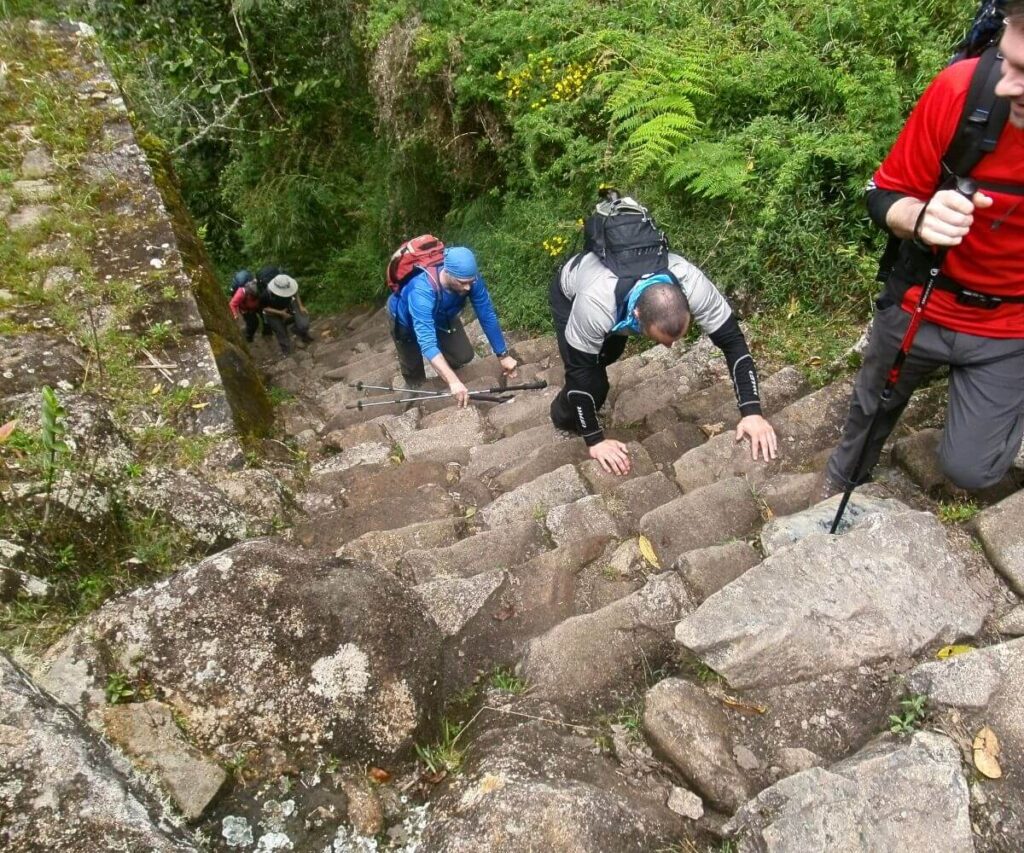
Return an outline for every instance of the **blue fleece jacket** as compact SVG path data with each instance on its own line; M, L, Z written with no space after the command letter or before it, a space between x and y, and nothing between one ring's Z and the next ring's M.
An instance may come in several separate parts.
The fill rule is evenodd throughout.
M435 286L425 272L419 272L399 292L388 297L388 309L401 326L413 329L422 354L428 361L440 353L437 338L438 330L448 331L454 319L463 309L467 300L471 301L478 319L492 349L496 354L505 352L507 348L494 307L485 283L479 275L467 295L457 294L439 286ZM440 266L434 273L435 280L439 280L440 270Z

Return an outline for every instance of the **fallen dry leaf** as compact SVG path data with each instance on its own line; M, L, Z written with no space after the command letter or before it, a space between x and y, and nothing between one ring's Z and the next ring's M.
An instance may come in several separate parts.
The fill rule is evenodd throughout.
M739 710L748 711L759 714L764 714L768 710L767 706L747 702L738 698L730 696L726 694L722 694L720 698L722 702L729 706Z
M377 767L371 767L368 772L368 774L373 781L379 784L387 784L392 778L392 774L384 769Z
M18 419L14 419L0 426L0 444L6 443L16 428L18 423Z
M969 652L974 650L974 647L966 644L957 644L953 645L945 645L936 652L936 658L942 660Z
M661 566L652 544L646 536L640 535L638 539L639 549L641 554L648 563L655 568L660 570Z
M725 430L725 422L718 422L713 424L705 424L700 426L700 429L708 438L712 438L721 433Z
M986 725L975 736L973 744L973 757L976 768L985 776L991 779L999 779L1002 775L1002 770L998 760L1000 749L998 738L993 730Z

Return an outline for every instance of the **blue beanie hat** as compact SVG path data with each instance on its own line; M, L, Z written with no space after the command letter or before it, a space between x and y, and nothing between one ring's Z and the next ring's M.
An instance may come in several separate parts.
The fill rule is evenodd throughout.
M445 249L443 269L457 279L467 280L476 278L478 274L477 262L472 251L465 247L451 247Z

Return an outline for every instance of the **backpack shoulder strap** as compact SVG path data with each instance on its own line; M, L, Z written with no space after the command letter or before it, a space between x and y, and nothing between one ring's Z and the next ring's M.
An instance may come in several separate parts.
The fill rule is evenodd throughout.
M975 69L955 134L942 159L942 180L947 179L951 176L963 177L969 174L986 154L994 150L1007 120L1009 112L1009 100L995 96L995 88L1001 76L1001 57L996 44L983 51Z

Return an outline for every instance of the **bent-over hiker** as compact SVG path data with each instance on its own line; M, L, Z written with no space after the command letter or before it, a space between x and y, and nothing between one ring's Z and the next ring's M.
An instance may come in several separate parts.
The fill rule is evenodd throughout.
M310 323L308 314L298 294L298 283L286 274L278 274L268 282L266 289L261 298L265 320L273 331L283 354L288 355L291 351L288 326L293 325L296 336L309 344L313 339L309 333Z
M631 199L615 197L600 204L587 225L587 251L569 259L556 273L550 287L549 296L559 348L565 369L565 383L551 406L551 419L556 427L581 434L593 457L610 473L627 474L631 467L626 444L604 436L597 414L609 393L607 367L621 357L630 334L642 334L669 348L686 334L693 318L725 355L741 413L735 439L750 438L752 458L776 458L778 441L771 425L762 417L756 369L739 323L724 297L702 271L681 256L668 252L667 242L646 211ZM630 256L648 269L642 276L630 275ZM618 270L618 274L596 254L606 240L605 256Z
M1024 428L1024 0L1009 0L1005 5L1007 19L993 73L995 82L993 104L1003 98L1009 114L993 149L968 170L980 188L970 200L944 186L948 166L954 168L953 145L978 59L964 60L947 67L929 85L867 189L868 209L875 223L903 241L899 256L875 305L874 320L862 368L858 373L843 436L827 464L817 501L867 480L914 389L939 367L950 367L948 403L939 454L942 471L956 485L970 491L992 486L1006 475L1019 449ZM870 425L880 405L880 392L916 306L935 250L948 250L916 336L890 400L869 437ZM852 469L862 446L866 450L859 477Z
M446 383L460 407L467 405L469 391L454 372L471 361L475 354L459 316L468 299L472 304L484 332L506 376L516 376L517 362L509 354L491 298L472 251L464 247L445 248L443 263L430 269L422 269L388 299L388 309L392 319L391 328L403 377L406 383L413 387L425 380L424 357Z
M251 344L259 327L263 304L259 296L258 284L255 277L249 277L240 287L235 290L229 304L232 315L236 321L241 315L245 326L245 340Z

